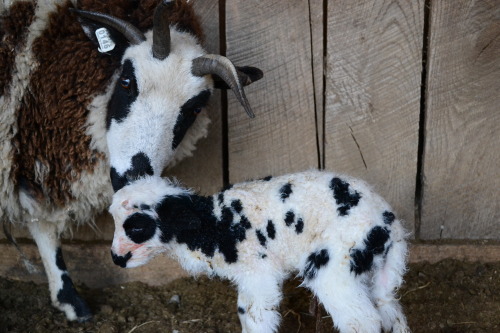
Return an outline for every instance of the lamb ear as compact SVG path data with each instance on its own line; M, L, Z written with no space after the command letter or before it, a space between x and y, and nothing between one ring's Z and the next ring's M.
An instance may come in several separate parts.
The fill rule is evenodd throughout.
M135 45L145 40L143 33L131 24L113 16L97 12L92 12L70 8L71 12L76 14L78 20L81 25L84 32L87 36L97 47L100 52L113 56L117 56L121 58L125 50L130 44Z

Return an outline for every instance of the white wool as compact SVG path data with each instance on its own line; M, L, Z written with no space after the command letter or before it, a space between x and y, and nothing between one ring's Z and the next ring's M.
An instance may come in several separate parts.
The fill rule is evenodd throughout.
M115 235L112 246L112 252L119 256L131 255L125 267L136 267L146 263L157 254L165 252L177 259L182 266L194 276L202 273L229 278L238 288L238 305L244 312L239 314L243 332L275 332L279 325L279 315L276 310L282 297L281 284L286 277L293 273L297 273L304 278L303 286L312 290L332 316L335 324L341 332L368 332L379 333L382 327L385 332L403 333L409 331L401 308L393 293L401 285L406 263L407 248L404 229L399 219L387 223L384 214L392 212L390 205L378 195L363 181L347 176L313 170L271 178L269 181L259 180L235 185L221 194L212 195L213 205L211 215L220 217L222 206L232 211L232 225L239 224L244 214L251 224L243 240L236 242L237 262L227 262L222 251L218 249L210 256L197 248L190 248L186 243L177 243L175 237L166 244L160 240L161 232L157 224L175 223L158 216L169 207L164 205L159 213L154 209L168 196L188 195L193 193L166 179L153 177L130 184L115 193L110 211L115 220ZM375 230L386 230L388 239L383 245L383 251L374 254L371 268L366 267L360 274L353 271L353 250L366 250L368 235ZM140 243L136 243L126 235L123 225L130 215L138 212L157 219L154 236ZM339 178L347 188L346 196L360 194L360 199L343 214L338 210L345 204L331 186L332 178ZM326 263L320 264L310 258L322 253L327 253ZM282 197L282 187L287 184L291 184L291 193ZM286 218L288 212L294 212L294 221L287 226ZM275 232L271 237L268 228L270 220L273 224ZM237 213L235 201L241 202L241 212ZM258 238L259 233L267 239L264 243ZM143 203L149 206L145 211L140 208ZM207 233L206 241L215 236ZM304 223L300 229L299 219Z

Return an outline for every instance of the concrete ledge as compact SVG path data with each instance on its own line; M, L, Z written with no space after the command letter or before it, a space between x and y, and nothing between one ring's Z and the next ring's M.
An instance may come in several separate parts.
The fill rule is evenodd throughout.
M160 256L151 261L148 265L132 269L123 269L113 264L110 255L110 243L105 242L93 243L80 243L63 244L63 252L66 263L72 277L75 282L84 284L91 288L101 288L106 286L135 281L140 281L152 285L159 285L166 284L176 279L187 276L186 272L181 268L177 262L165 256ZM500 261L500 244L486 242L482 244L478 242L461 244L411 244L409 261L412 263L426 261L433 263L446 259L455 259L465 261L493 262ZM16 249L10 244L3 242L0 246L0 276L23 281L32 281L36 283L43 283L47 282L36 246L32 242L20 244L27 257L40 268L40 272L33 274L29 274L23 264L20 256Z

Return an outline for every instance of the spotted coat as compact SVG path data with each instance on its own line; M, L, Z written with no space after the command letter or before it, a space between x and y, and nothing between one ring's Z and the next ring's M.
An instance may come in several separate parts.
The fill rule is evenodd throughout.
M112 247L114 262L123 267L134 267L144 264L158 253L167 252L177 259L186 270L193 274L205 273L220 276L234 281L238 289L238 311L244 332L275 332L280 321L276 309L281 298L280 285L287 276L295 272L304 279L303 285L311 289L319 298L341 332L380 332L381 328L388 332L407 332L406 321L393 291L400 286L405 268L407 246L403 227L386 202L361 180L328 172L309 171L233 185L230 189L207 197L200 196L165 179L152 177L125 187L115 194L110 210L115 220L115 232Z

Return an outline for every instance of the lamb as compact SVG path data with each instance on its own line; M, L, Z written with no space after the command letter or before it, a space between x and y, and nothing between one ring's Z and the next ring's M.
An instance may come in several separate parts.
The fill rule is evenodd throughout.
M71 320L85 321L92 317L88 307L76 291L64 263L59 237L64 230L82 223L90 223L96 214L108 208L113 192L145 175L160 175L164 168L191 154L196 141L207 134L208 116L202 111L208 102L214 88L232 88L249 116L253 114L242 87L261 78L263 73L255 67L235 67L227 58L207 53L201 46L202 32L191 5L184 0L162 2L157 6L157 0L134 1L122 0L78 0L78 9L74 8L74 1L57 0L32 2L26 1L15 2L0 18L0 203L0 220L27 226L37 244L48 278L52 303Z
M404 314L394 292L401 284L406 265L407 246L404 228L387 203L361 180L329 172L313 170L238 184L226 190L208 197L201 196L169 180L158 177L147 177L124 187L115 193L109 210L115 220L115 231L111 251L114 264L129 268L145 264L157 254L165 252L178 260L184 269L194 275L204 273L229 279L236 285L238 292L237 309L243 332L276 332L280 319L277 311L282 295L280 288L285 278L295 271L304 279L302 285L308 288L317 296L333 319L340 332L409 332Z

